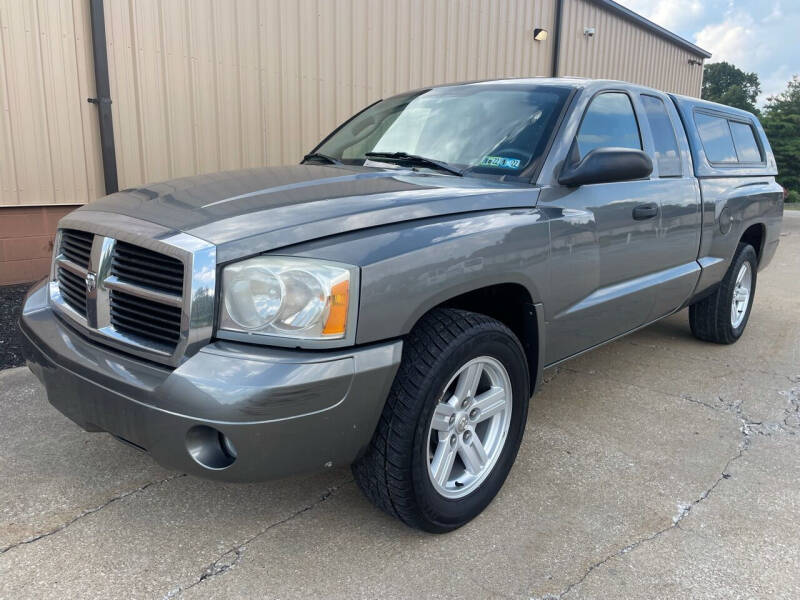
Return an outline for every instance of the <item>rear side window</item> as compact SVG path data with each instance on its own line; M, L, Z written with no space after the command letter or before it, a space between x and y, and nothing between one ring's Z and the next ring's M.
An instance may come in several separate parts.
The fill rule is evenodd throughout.
M707 157L710 162L725 163L733 163L737 162L737 156L727 119L702 113L695 113L695 120L702 143Z
M682 175L681 162L674 130L670 119L663 101L657 97L649 95L640 95L644 107L646 116L655 145L655 157L660 177L673 177Z
M752 126L742 122L730 121L730 126L736 149L737 154L740 162L751 162L760 163L763 159L760 150L755 138Z
M642 149L638 126L631 102L627 94L616 92L607 92L596 96L591 102L586 111L577 136L578 147L581 158L592 150L602 147L618 147L636 149Z

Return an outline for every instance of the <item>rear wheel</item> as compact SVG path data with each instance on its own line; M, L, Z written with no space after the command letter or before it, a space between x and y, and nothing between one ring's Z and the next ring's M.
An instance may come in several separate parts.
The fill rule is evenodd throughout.
M729 268L725 276L714 293L689 307L690 326L694 336L701 340L724 344L732 344L741 337L748 321L755 293L757 273L757 254L751 245L740 243Z
M353 467L356 480L369 499L383 510L410 525L430 532L446 532L461 526L479 514L497 494L514 462L522 437L527 415L529 382L526 358L519 342L512 332L498 321L482 315L453 309L436 309L424 317L407 338L403 351L404 357L368 451Z

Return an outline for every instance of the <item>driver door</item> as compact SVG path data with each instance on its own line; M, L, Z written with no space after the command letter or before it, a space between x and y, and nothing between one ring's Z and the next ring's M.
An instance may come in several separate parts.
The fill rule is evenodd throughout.
M652 178L642 180L583 185L578 187L555 185L543 188L538 206L551 212L551 275L550 300L545 306L547 345L546 365L553 363L627 332L648 322L654 297L654 282L651 277L659 268L658 218L660 210L658 202L652 198ZM603 147L645 148L632 97L626 90L604 90L594 95L585 108L575 139L581 159L592 149Z

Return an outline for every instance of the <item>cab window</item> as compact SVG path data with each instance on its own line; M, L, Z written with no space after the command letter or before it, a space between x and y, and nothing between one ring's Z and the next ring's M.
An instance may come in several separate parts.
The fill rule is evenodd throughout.
M591 102L586 111L577 136L578 149L581 159L592 150L603 147L627 148L641 150L642 146L639 130L632 104L628 95L620 92L607 92L598 95Z
M760 163L763 159L754 135L752 126L746 123L735 121L730 121L730 126L736 149L739 161L743 163Z
M651 95L640 95L645 111L646 119L650 128L655 148L655 159L660 177L678 177L682 175L681 161L674 129L663 101L659 98Z
M734 163L738 160L731 133L727 119L703 113L695 113L695 120L700 138L708 160L713 163Z

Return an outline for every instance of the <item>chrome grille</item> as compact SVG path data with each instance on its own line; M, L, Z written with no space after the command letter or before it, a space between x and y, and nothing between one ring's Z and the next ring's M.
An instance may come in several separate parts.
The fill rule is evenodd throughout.
M110 295L110 317L111 323L117 331L146 340L152 340L170 347L174 348L180 338L181 322L181 308L169 306L122 292L111 290Z
M87 308L86 303L87 299L85 279L59 265L57 268L57 279L60 291L65 302L82 317L86 318Z
M183 287L183 266L182 262L174 258L128 243L119 241L115 244L111 268L111 275L118 277L120 280L143 286L170 294L181 295Z
M49 287L51 306L93 340L140 357L175 366L210 341L212 335L216 257L214 245L184 233L176 233L159 225L119 215L82 210L61 220Z
M92 233L78 230L67 229L62 231L61 236L60 251L66 259L84 268L88 267L90 261L90 257L94 235Z

